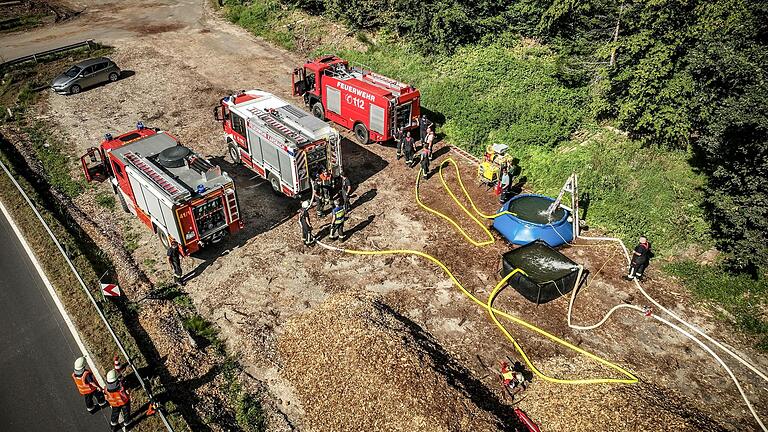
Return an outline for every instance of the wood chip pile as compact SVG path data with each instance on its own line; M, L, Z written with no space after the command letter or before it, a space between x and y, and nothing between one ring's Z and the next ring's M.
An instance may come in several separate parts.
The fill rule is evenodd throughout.
M710 432L727 430L693 406L690 401L671 391L643 381L633 385L620 384L582 385L571 386L546 383L536 379L519 404L545 431L695 431ZM556 377L588 377L607 376L606 372L579 358L568 359L559 357L536 364L543 370Z
M377 296L344 294L332 295L321 305L311 311L293 318L287 323L278 343L284 366L282 373L296 388L306 414L306 421L313 430L324 431L360 430L369 431L498 431L503 423L496 415L478 406L476 400L488 407L487 396L467 371L456 363L429 334L417 325L382 303Z

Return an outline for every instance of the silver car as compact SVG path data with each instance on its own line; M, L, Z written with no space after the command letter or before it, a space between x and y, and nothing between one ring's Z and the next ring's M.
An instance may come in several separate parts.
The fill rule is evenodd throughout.
M105 57L101 57L82 61L72 66L65 72L54 79L51 84L51 89L57 93L75 94L79 93L82 89L96 85L108 81L112 82L117 81L120 77L121 71L117 65L111 60Z

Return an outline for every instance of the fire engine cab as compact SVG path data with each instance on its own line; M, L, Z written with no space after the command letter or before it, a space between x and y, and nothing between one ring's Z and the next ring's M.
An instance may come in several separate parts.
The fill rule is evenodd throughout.
M233 180L219 167L182 145L169 133L148 128L139 123L136 130L114 137L108 133L98 149L93 147L80 159L87 181L109 179L124 209L135 215L158 235L166 248L172 239L178 242L184 255L192 254L207 244L220 242L227 234L235 233L243 227Z
M267 180L275 192L294 197L311 190L312 182L321 172L326 171L334 181L341 174L342 160L340 148L340 137L337 131L325 122L267 92L252 90L222 98L219 105L214 110L215 118L222 123L230 157L236 163L242 163Z
M333 55L328 55L306 63L302 67L294 69L292 81L294 96L302 96L314 115L323 120L327 119L353 131L357 140L364 145L370 142L382 142L392 139L398 129L409 130L417 126L417 120L420 114L420 92L412 86L358 67L351 67L347 61Z

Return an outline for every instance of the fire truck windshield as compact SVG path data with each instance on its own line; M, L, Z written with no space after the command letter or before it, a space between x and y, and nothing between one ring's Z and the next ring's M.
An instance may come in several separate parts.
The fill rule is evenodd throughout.
M200 238L203 238L226 225L226 223L223 206L222 197L217 198L199 205L194 208L194 215Z

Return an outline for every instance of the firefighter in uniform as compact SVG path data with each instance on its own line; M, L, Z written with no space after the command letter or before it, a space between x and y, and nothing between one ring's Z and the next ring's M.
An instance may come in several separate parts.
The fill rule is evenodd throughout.
M395 142L397 150L397 160L401 160L400 159L403 155L402 151L404 139L404 135L403 130L402 128L397 128L395 131L393 138Z
M429 177L429 165L431 157L431 151L429 147L425 145L420 152L421 161L420 159L421 169L421 174L426 181Z
M331 231L330 238L334 240L340 238L343 240L345 236L344 233L344 223L347 217L345 209L340 199L335 200L335 206L332 212L332 218Z
M301 228L302 232L302 237L304 244L308 246L312 244L314 240L312 233L312 227L310 223L309 217L309 213L310 201L303 201L301 210L299 212L299 224Z
M414 139L411 135L411 131L407 131L404 138L403 147L404 154L406 159L405 163L410 166L413 162L413 156L415 144Z
M506 362L501 362L501 371L503 383L505 389L513 399L515 395L526 389L525 379L523 374L520 372L509 368L509 364Z
M88 368L85 357L78 357L74 364L74 371L72 377L77 387L79 392L84 398L87 410L92 413L98 409L94 403L94 398L100 407L106 406L106 401L102 390L91 371Z
M331 203L332 185L332 178L330 174L327 169L323 169L318 178L320 184L322 200L324 209L326 203Z
M641 236L639 239L639 243L633 251L629 271L625 279L630 280L636 279L638 280L642 280L643 274L649 262L652 253L650 244L645 236Z
M418 119L419 127L419 131L420 133L419 138L422 145L426 145L426 138L428 134L428 131L432 126L434 124L427 119L426 115L422 114Z
M183 273L181 265L181 254L178 243L174 238L171 242L169 247L167 251L167 256L169 264L170 265L174 275L174 282L181 285L184 285L183 277Z
M118 373L114 370L110 370L107 375L107 383L105 391L105 396L107 401L112 408L110 423L112 427L118 426L121 411L123 415L123 425L128 427L131 423L130 412L130 394L124 387L122 382L119 378Z
M340 195L345 209L345 213L349 213L350 207L350 198L352 189L350 180L342 171L340 177L341 182L340 187Z
M325 209L324 206L324 201L322 195L322 187L320 183L319 177L319 173L312 183L314 197L317 202L316 207L318 217L321 217Z

